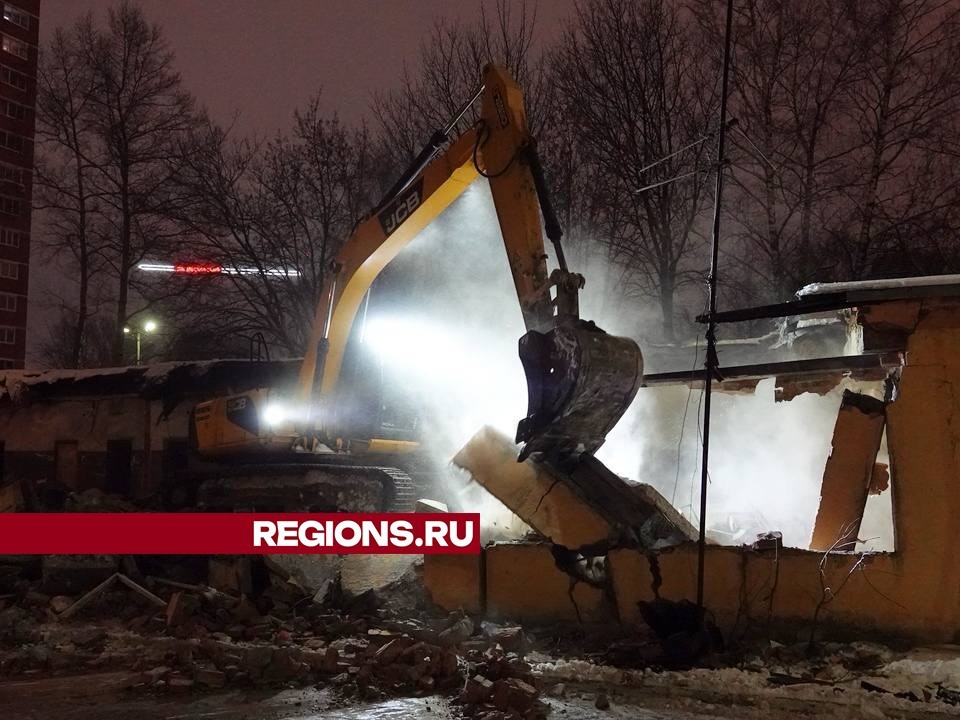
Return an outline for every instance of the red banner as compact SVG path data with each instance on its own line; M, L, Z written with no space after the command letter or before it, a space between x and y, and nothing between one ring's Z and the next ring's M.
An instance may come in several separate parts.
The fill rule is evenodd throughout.
M0 516L0 554L424 554L477 554L480 550L478 513L378 513L374 514L238 513L5 513Z

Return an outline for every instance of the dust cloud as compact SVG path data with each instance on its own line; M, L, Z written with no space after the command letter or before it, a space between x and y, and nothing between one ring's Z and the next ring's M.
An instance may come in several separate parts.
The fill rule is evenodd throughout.
M445 463L484 424L512 436L526 409L526 385L516 347L524 328L488 185L477 183L406 248L375 285L363 331L364 342L381 358L385 380L400 387L417 402L425 444ZM759 532L780 530L787 546L807 547L816 513L820 482L843 387L822 396L806 393L789 402L774 403L774 379L762 380L752 393L714 395L707 527L716 541L731 545L752 541ZM682 385L641 388L633 404L596 455L613 470L628 479L651 484L695 523L699 500L702 392ZM655 312L617 296L618 284L601 261L574 251L568 251L572 269L583 273L588 281L581 300L581 314L611 333L629 335L643 343L644 330L658 320ZM462 508L481 512L486 538L514 536L523 526L499 501L461 476L452 475L450 492ZM882 519L873 500L871 519L863 524L889 536ZM689 368L700 365L691 346ZM876 542L882 547L891 540L885 536ZM877 394L878 387L858 388Z

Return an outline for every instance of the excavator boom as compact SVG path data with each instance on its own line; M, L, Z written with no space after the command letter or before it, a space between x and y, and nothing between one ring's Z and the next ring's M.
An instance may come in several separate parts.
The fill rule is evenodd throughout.
M406 173L341 248L322 289L312 333L299 376L296 405L308 411L291 434L302 448L339 447L335 402L347 341L362 301L377 276L411 240L481 176L488 181L527 334L520 340L519 351L528 384L528 415L519 423L517 441L525 443L522 458L533 452L549 454L557 459L595 451L631 402L642 378L642 361L638 346L631 340L608 335L592 323L579 319L577 296L584 279L567 268L560 241L560 227L553 213L534 140L529 133L521 90L503 69L491 64L484 69L481 89L458 113L458 119L480 98L479 120L464 134L448 142L457 120L436 133ZM545 224L559 267L548 273L543 228Z

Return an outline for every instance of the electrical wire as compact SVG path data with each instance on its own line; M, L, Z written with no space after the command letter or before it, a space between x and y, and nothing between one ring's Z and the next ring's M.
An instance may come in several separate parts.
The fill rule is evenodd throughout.
M676 495L679 482L681 463L682 446L690 400L693 390L692 381L688 386L688 392L681 422L680 435L677 446L676 459L676 469L675 480L671 496L671 505L675 505ZM696 372L697 363L699 351L699 342L700 336L696 335L693 365L691 369L691 381L693 380L693 376Z

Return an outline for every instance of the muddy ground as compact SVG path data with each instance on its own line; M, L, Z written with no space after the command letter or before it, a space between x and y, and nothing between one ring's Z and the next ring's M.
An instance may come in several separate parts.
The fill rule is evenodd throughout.
M756 637L733 648L700 643L697 656L676 657L677 636L662 638L653 630L571 624L538 627L493 622L461 612L447 613L429 603L416 565L401 574L386 572L378 590L359 591L336 576L319 591L306 588L281 566L247 568L235 578L223 579L222 559L212 563L94 558L77 562L49 561L43 569L7 569L8 591L0 595L0 718L88 720L131 718L142 720L206 718L276 720L335 718L437 720L472 718L479 720L731 718L907 718L960 716L960 647L894 648L874 643L799 642L784 644Z

